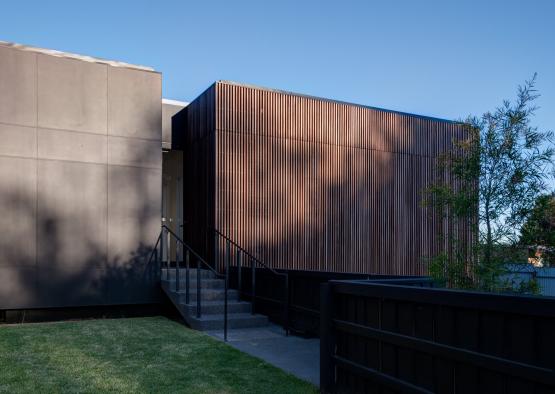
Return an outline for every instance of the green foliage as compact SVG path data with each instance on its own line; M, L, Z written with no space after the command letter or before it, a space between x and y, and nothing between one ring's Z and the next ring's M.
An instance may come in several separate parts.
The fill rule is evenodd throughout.
M555 193L553 194L545 194L538 197L530 215L524 225L521 231L520 244L527 246L543 246L547 248L542 257L546 265L555 265Z
M431 258L428 263L428 271L433 280L441 286L452 288L466 289L470 289L474 288L474 284L472 278L469 274L470 268L466 259L450 259L448 255L444 253L441 253Z
M457 238L457 235L449 234L448 250L445 254L450 258L444 262L445 255L435 257L429 267L431 276L445 275L445 284L451 287L472 287L489 291L497 291L504 288L501 278L506 272L505 263L516 262L504 253L508 246L517 244L524 224L533 211L537 196L546 189L546 181L550 173L554 153L552 132L541 132L530 124L537 108L533 102L540 96L535 92L535 76L518 89L516 102L505 101L494 112L488 112L480 117L469 117L464 123L466 138L453 142L454 148L439 158L436 181L427 189L425 203L433 207L451 222L465 223L475 236L468 247L461 247L465 240ZM462 275L460 280L448 277Z
M514 282L510 283L507 287L508 291L515 291L521 294L536 295L540 294L541 290L539 283L536 278L533 278L529 280L522 280L516 283Z
M508 273L498 280L498 286L494 290L498 292L515 293L530 295L538 295L541 291L541 287L538 281L535 276L528 280L524 279L517 274Z
M518 284L517 292L525 294L537 295L540 294L541 290L539 283L536 278L526 281L521 281L519 285Z

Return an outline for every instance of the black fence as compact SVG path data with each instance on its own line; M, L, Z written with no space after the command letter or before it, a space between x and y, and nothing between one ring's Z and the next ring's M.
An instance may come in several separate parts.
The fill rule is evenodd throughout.
M405 393L555 393L555 299L538 297L492 294L432 288L429 281L394 281L332 281L321 285L321 391L326 392Z
M283 270L276 271L289 274L289 286L288 308L289 328L295 333L308 336L318 336L320 321L320 284L332 280L360 280L371 279L378 280L393 278L398 278L400 276L351 274L328 272L305 271L293 270L289 271ZM284 314L282 304L284 297L284 278L276 276L266 269L257 268L256 273L256 290L255 311L268 316L276 324L283 325ZM252 272L247 265L241 269L241 298L250 301L252 292ZM238 289L237 267L230 267L230 287Z

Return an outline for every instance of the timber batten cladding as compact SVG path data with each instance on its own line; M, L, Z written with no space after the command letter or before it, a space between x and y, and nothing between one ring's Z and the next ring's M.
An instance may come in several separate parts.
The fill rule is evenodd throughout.
M454 139L465 138L464 127L459 123L228 82L221 81L214 84L175 118L184 135L185 162L185 238L209 256L215 251L223 252L223 245L214 246L214 240L208 229L216 228L273 268L376 274L422 275L427 271L423 260L445 249L445 235L456 231L470 238L470 232L462 224L450 223L422 204L422 192L436 176L436 157L451 148Z

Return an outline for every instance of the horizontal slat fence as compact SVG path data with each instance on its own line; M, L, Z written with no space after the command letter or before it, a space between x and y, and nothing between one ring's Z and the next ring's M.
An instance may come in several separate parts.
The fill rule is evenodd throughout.
M367 281L331 281L321 286L321 389L326 392L397 393L405 392L426 393L535 393L540 394L555 393L555 299L547 298L492 294L420 287Z
M308 336L319 336L320 316L320 285L330 280L363 280L367 279L382 280L398 277L382 275L347 274L343 273L287 270L279 270L277 272L288 273L289 277L289 314L289 328L296 333ZM282 301L284 294L284 278L275 275L266 269L258 268L256 272L256 300L255 305L256 313L267 315L275 324L284 325ZM250 302L252 291L252 273L249 262L244 259L241 271L241 291L242 299ZM238 276L236 267L231 267L230 274L230 286L238 290Z

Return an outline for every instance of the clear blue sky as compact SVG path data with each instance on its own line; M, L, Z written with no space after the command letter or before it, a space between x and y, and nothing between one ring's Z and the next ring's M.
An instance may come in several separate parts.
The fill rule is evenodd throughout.
M215 80L227 79L397 110L457 120L469 114L479 114L500 104L502 99L513 97L517 85L538 71L538 86L542 95L536 123L542 128L555 130L555 1L328 1L138 1L2 1L0 19L0 40L16 42L152 66L163 73L163 95L168 98L190 101Z

